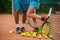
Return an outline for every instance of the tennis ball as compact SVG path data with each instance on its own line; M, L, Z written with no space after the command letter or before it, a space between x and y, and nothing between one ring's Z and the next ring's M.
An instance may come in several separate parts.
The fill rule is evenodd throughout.
M47 36L43 37L46 39L49 37Z
M32 35L28 34L25 36L29 37Z
M48 36L44 34L43 35L43 36L46 40L48 37Z
M22 36L24 36L24 33L21 33Z
M26 32L26 34L29 34L29 32Z
M43 31L42 30L42 34L45 34L47 32Z
M36 38L36 35L32 35L32 37Z
M29 37L30 36L30 32L26 32L26 36Z
M20 34L23 36L26 36L26 32L24 32Z
M33 34L37 34L37 32L33 32Z
M38 35L38 38L41 39L43 37L40 35Z
M31 32L31 36L35 38L36 38L37 32Z
M49 35L49 36L52 40L53 36L53 35Z
M13 34L14 32L14 30L10 30L9 33L9 34Z

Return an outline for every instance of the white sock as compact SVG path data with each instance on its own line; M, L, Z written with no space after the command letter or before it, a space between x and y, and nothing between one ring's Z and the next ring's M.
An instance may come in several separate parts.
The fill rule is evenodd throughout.
M24 27L25 25L25 23L23 23L22 22L21 27Z
M16 28L19 27L19 24L16 24Z

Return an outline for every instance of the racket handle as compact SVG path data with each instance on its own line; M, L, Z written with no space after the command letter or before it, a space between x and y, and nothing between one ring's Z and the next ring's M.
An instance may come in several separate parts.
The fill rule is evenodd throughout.
M50 16L52 11L52 7L51 6L49 12L48 16Z

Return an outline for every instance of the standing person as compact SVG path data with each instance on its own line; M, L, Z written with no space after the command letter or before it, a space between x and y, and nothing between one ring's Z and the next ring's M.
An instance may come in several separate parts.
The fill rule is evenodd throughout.
M29 1L31 0L13 0L14 6L14 17L16 25L16 31L19 35L21 32L25 32L26 31L25 28L26 17L26 13L29 5ZM19 26L19 13L22 9L23 13L22 21L21 28ZM33 19L35 27L37 25L36 20L34 17ZM36 8L33 13L37 14L36 13Z
M48 18L46 16L42 17L36 14L33 14L33 13L35 9L39 9L40 3L40 1L38 0L30 0L30 4L28 9L27 12L27 17L34 18L35 19L39 19L44 21L44 19ZM39 29L36 27L33 29L36 31Z
M28 8L29 2L28 4L28 0L13 0L14 8L14 17L16 25L16 31L19 35L22 31L23 32L27 31L25 30L25 26L23 25L25 25L26 17L26 12ZM19 26L19 13L22 9L23 13L22 21L21 28Z

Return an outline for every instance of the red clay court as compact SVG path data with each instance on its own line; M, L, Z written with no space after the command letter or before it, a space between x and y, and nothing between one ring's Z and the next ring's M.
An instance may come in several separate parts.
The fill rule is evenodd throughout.
M23 37L19 34L13 33L15 34L10 35L9 32L9 30L13 29L15 32L15 27L16 29L15 25L14 18L11 14L0 14L0 40L52 40L50 39L43 39L45 38L41 39L29 37ZM51 34L55 35L54 36L54 39L56 40L60 40L60 14L52 14L51 17L51 27L52 25ZM28 31L32 31L32 28L28 26L30 25L26 24L26 30ZM42 23L43 22L37 19L38 21L38 25L39 27ZM48 14L40 14L41 16L46 15ZM22 16L20 13L20 18ZM19 21L20 23L18 24L21 24L21 21Z

